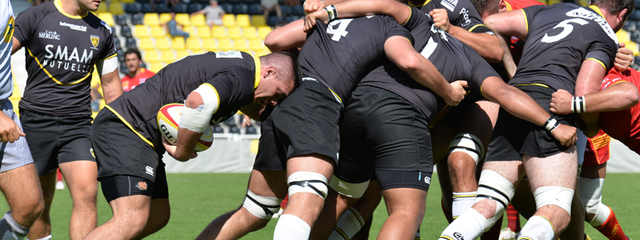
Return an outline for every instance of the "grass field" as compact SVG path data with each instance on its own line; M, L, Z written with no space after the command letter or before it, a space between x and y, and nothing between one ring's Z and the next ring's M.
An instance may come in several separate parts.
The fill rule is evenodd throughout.
M204 227L216 217L239 206L243 198L249 174L228 174L217 173L213 174L168 174L172 216L168 226L146 239L194 239ZM640 211L638 199L640 199L640 184L636 184L640 174L608 174L603 192L604 202L614 210L626 234L632 238L640 239L639 217ZM439 200L441 194L436 176L434 176L431 188L428 197L425 218L421 227L422 239L436 239L447 224L440 207ZM71 202L68 190L56 192L53 204L52 219L53 239L68 239L68 222L70 218ZM387 215L383 204L376 210L370 238L374 239ZM248 235L243 239L271 239L276 221L272 220L266 228ZM98 197L99 219L99 224L106 222L111 216L110 208L100 193ZM585 226L586 231L594 240L606 238L589 226ZM6 212L8 207L6 203L0 203L0 212Z

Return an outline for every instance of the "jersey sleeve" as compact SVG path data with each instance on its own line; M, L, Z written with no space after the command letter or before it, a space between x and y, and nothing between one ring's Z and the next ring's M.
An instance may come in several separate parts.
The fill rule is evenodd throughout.
M613 67L614 60L617 50L616 44L603 33L604 34L599 34L601 40L597 40L592 43L585 57L585 60L593 60L599 63L608 71Z
M421 24L429 21L430 17L418 9L414 7L410 7L411 11L411 14L409 18L403 25L403 27L410 31L411 31L417 27Z
M219 120L223 120L231 116L236 113L240 106L246 105L251 101L253 93L253 80L255 77L253 72L245 68L234 66L222 70L214 78L207 81L203 84L210 84L216 91L218 98L218 111L213 115L212 119L216 122ZM243 81L243 79L250 79L250 81Z
M116 57L117 53L117 51L114 40L115 35L113 32L114 30L107 24L104 21L100 20L101 24L106 28L106 31L105 31L107 35L105 45L106 50L100 59L107 59L111 58Z
M525 8L521 9L522 13L523 12L525 19L527 31L528 33L529 28L529 24L537 13L538 13L546 7L548 7L549 6L541 5L534 5L536 6L532 6Z
M473 4L468 0L458 0L456 6L455 10L453 12L449 9L448 9L450 21L453 25L461 27L470 32L485 33L493 33L483 22L480 15Z
M385 22L386 24L386 34L385 38L387 39L392 37L395 36L399 36L407 38L413 45L414 41L414 40L410 32L405 28L396 23L391 17L383 16L383 17L387 18Z
M479 96L482 94L481 89L483 83L486 78L494 76L500 77L498 73L492 68L490 64L485 61L476 51L469 46L465 45L465 52L468 58L472 68L470 80L468 84L471 96Z
M19 41L22 46L26 46L31 39L33 30L38 20L38 12L34 10L36 8L31 8L22 12L16 17L15 24L14 37Z
M636 71L634 70L629 70L629 69L623 72L619 72L618 70L614 69L612 69L605 77L602 82L601 85L601 90L603 90L612 85L621 82L627 82L626 78L630 75L630 71Z

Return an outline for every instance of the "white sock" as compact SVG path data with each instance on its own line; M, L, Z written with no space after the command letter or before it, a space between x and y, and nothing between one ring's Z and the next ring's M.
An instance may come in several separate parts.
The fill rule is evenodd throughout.
M454 220L455 219L471 208L474 204L476 199L477 194L477 190L472 192L453 192L452 216Z
M37 239L34 240L51 240L52 239L52 235L51 234L43 238Z
M23 240L29 232L29 229L21 225L14 220L10 212L6 212L4 216L0 221L0 240Z
M274 231L274 239L281 240L298 240L296 239L304 240L308 239L310 235L311 227L304 221L298 217L294 215L290 214L284 214L280 216Z
M440 238L441 240L462 239L477 239L484 231L483 222L488 220L478 212L472 208L467 211L461 215L448 226L442 233Z
M520 232L520 236L518 240L526 239L531 240L553 240L555 236L553 228L550 222L547 218L539 216L534 216L529 219Z
M364 223L364 221L362 217L357 210L353 208L349 208L339 219L336 226L334 230L328 239L329 240L338 240L349 239L353 237L362 227Z

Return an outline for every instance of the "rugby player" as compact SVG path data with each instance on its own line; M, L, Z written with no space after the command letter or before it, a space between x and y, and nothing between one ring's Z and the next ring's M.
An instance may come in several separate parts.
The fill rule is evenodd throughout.
M0 235L3 239L20 240L25 238L34 222L44 209L44 203L39 185L35 166L19 120L13 109L12 102L8 99L12 94L14 85L11 69L11 60L12 39L15 23L10 0L0 0L0 56L3 60L0 64L0 110L0 156L0 187L6 198L10 209L0 220Z
M637 87L640 83L640 73L630 68L623 72L613 68L602 82L600 91L582 96L575 97L576 100L582 99L585 103L578 108L572 106L574 97L568 92L559 90L552 95L551 105L551 111L555 113L588 112L600 112L599 117L600 132L594 137L589 139L579 180L579 193L586 210L585 220L609 239L623 240L627 239L611 208L602 203L602 189L606 172L606 163L609 159L609 145L611 137L617 139L636 152L640 151L638 120L640 116L637 104L639 100Z
M28 75L25 91L20 103L20 116L26 136L40 179L46 209L33 226L29 235L30 239L51 239L50 206L55 192L56 170L58 166L67 181L73 202L69 232L70 239L81 239L97 225L96 199L97 193L97 169L90 142L91 112L90 82L92 73L95 68L100 76L105 100L108 104L123 93L117 69L117 61L113 30L91 12L98 9L100 1L76 0L54 0L25 10L17 17L12 52L25 46L26 64Z
M170 211L166 175L162 158L165 150L178 161L186 161L195 156L194 148L207 127L223 121L232 116L241 108L245 114L256 116L255 109L263 105L275 105L283 99L299 84L300 72L298 63L291 54L275 53L255 59L245 52L230 51L216 53L212 52L190 56L168 65L164 69L141 85L107 105L97 116L92 129L92 141L98 162L99 171L98 175L104 195L112 208L113 216L109 221L89 233L85 239L140 239L159 230L168 223ZM157 123L157 113L164 104L185 102L180 121L176 146L164 144Z
M595 1L590 8L584 8L571 4L562 4L551 6L535 6L518 11L506 12L487 17L487 25L502 35L515 36L526 41L522 58L516 74L509 84L517 86L535 99L545 109L554 89L565 89L579 94L596 91L593 87L612 65L618 45L614 30L619 30L633 7L633 3L628 1ZM575 154L575 148L563 143L553 141L544 130L553 130L557 122L572 121L572 115L557 115L549 118L543 129L515 120L511 115L501 110L479 184L478 197L473 207L450 225L441 235L441 239L453 239L457 236L473 239L494 223L502 214L513 195L513 186L520 179L523 168L529 178L537 204L537 212L527 223L521 231L521 238L541 236L535 239L551 239L566 228L569 222L571 205L577 172L577 160ZM591 122L593 116L581 116L584 121Z
M308 239L313 225L321 210L328 191L327 185L337 161L340 143L338 124L343 108L357 84L367 73L382 63L385 55L401 69L408 72L415 80L444 98L447 104L456 105L465 96L461 83L450 84L440 75L432 64L412 47L410 33L388 16L373 16L357 18L336 20L327 25L321 23L305 38L302 21L297 21L271 32L264 43L273 50L297 48L303 44L299 58L305 77L301 86L292 93L290 97L274 108L272 113L262 124L262 133L258 155L249 182L247 194L242 207L215 219L201 234L198 238L239 238L248 232L262 228L278 210L281 200L288 192L289 198L287 205L279 219L274 232L274 239Z
M141 66L143 62L140 52L136 49L132 48L133 49L128 49L125 53L125 63L129 71L122 79L122 83L123 91L127 92L133 89L139 85L145 82L148 78L152 77L155 73Z

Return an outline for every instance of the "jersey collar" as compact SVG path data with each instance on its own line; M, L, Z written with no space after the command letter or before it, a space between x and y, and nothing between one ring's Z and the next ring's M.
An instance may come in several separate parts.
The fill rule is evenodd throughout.
M87 16L89 12L88 10L84 15L80 16L75 16L68 14L67 13L63 11L62 4L61 0L55 0L54 3L54 4L58 11L64 15L65 16L74 19L81 19Z
M419 8L424 6L430 2L431 2L431 0L427 0L421 5L413 4L410 2L409 1L408 5L414 7Z
M606 19L600 9L600 8L594 5L590 5L589 8L593 9L595 12L599 14L602 18L606 20Z
M259 57L254 57L255 69L255 73L254 88L253 87L254 91L258 86L260 84L261 72L261 63Z

